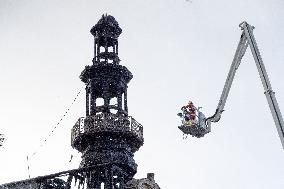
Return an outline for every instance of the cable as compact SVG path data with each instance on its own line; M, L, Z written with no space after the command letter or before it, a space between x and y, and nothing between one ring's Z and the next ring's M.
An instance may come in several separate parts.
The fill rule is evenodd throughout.
M0 147L4 145L3 144L5 140L5 138L3 134L0 134Z
M27 165L29 180L30 178L30 171L29 162L29 158L27 154Z
M43 147L43 146L47 141L52 134L53 134L55 130L59 125L62 121L65 116L66 116L73 105L77 99L81 92L85 87L85 86L81 88L77 94L69 107L65 112L61 118L54 127L44 140L40 145L31 155L27 155L27 161L29 157L32 157L36 155L41 147ZM87 86L89 85L89 81L86 85Z

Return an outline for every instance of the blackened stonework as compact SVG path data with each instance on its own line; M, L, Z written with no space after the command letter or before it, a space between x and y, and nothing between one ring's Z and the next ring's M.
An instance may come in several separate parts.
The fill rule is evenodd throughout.
M127 182L131 181L137 170L137 165L134 160L134 154L143 144L143 127L132 117L128 115L127 94L127 85L133 77L132 73L124 66L120 65L120 60L118 56L118 38L122 31L114 17L107 15L103 15L99 22L90 30L94 38L94 53L93 64L85 67L79 78L86 84L86 117L78 119L71 132L71 146L83 154L80 168L96 166L97 170L88 176L87 183L88 188L93 189L98 189L102 188L111 189L121 189L125 188Z

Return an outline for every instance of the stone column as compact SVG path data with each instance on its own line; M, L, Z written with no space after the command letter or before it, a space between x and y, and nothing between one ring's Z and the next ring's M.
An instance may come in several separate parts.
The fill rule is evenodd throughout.
M103 85L103 92L104 106L105 112L108 112L109 114L109 108L110 98L109 91L109 87L107 82L104 82Z
M124 109L127 113L128 112L127 99L127 87L124 92Z
M90 100L89 96L90 98L89 92L88 83L85 89L86 89L86 116L89 116L90 111L89 113L89 110L90 109L89 102L89 98Z
M97 46L96 41L96 37L94 40L94 55L93 64L96 60L97 62L97 54L96 50Z
M118 109L118 113L120 113L122 109L122 94L123 93L119 92L117 97Z
M93 92L94 88L95 87L91 87L94 86L93 82L92 81L90 82L91 86L90 88L91 100L90 99L91 103L90 110L91 108L90 113L91 115L95 115L96 113L96 109L95 111L96 105L96 96L94 90Z

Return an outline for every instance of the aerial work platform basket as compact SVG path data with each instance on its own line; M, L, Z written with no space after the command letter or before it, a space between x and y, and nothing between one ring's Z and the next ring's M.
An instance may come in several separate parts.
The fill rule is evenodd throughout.
M204 114L200 111L198 110L201 108L198 108L197 111L198 114L196 119L194 120L190 120L186 119L186 116L184 110L182 113L178 113L178 116L182 118L182 125L178 126L178 128L182 131L184 135L192 135L190 136L199 138L202 137L206 134L210 132L210 126L207 126L206 123L206 118Z

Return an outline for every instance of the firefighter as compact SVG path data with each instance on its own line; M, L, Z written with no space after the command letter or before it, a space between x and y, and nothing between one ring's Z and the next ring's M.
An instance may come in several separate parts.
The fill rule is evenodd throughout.
M195 123L196 121L196 107L194 106L192 101L189 101L187 105L182 107L182 109L185 109L187 113L186 115L185 113L185 120L187 117L188 121Z
M184 119L186 122L190 121L190 114L186 107L187 106L183 106L181 109L183 113L182 113L184 117Z

